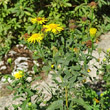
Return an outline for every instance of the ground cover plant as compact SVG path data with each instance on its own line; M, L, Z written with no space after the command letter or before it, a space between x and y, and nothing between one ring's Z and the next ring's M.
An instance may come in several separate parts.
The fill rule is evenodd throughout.
M1 0L0 3L0 47L1 45L0 52L1 61L4 56L14 45L18 44L22 44L27 46L27 48L33 52L33 59L37 60L40 59L43 63L40 67L34 66L34 74L30 74L29 72L24 72L24 70L19 70L11 74L5 75L1 72L1 77L3 77L7 80L3 81L9 83L8 89L14 91L14 101L17 98L22 98L21 103L17 105L13 103L14 110L20 110L18 109L27 110L110 110L110 85L109 81L110 73L110 66L109 62L110 56L110 48L105 52L106 54L105 59L100 63L101 67L97 69L97 75L101 72L103 77L101 81L96 79L92 79L89 74L90 70L89 66L89 62L94 58L98 63L100 59L95 58L92 54L96 47L95 43L96 43L100 40L99 36L104 33L110 31L110 25L109 8L110 2L107 0L52 0L43 0L41 3L41 0ZM52 70L52 79L56 85L56 87L49 87L52 96L47 100L45 100L45 95L42 90L37 90L38 84L33 89L32 83L42 78L39 76L43 72L48 75ZM8 58L7 62L10 66L11 69L13 69L12 58ZM101 87L97 87L93 82L101 83ZM32 78L32 81L27 80L28 76ZM32 97L36 95L36 99L32 100ZM91 84L87 82L87 77L91 83ZM8 110L8 106L4 109ZM8 81L10 77L11 82ZM57 80L58 77L61 80Z

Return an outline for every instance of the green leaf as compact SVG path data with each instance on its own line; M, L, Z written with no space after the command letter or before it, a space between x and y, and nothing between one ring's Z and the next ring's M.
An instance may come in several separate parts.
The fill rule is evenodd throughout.
M110 71L110 64L106 66L106 68L109 72Z
M18 105L13 104L11 105L15 108L13 109L16 109L20 106Z
M29 94L27 95L32 96L34 94L31 90L27 88L27 89L24 90Z
M12 99L15 100L17 100L15 99L22 97L20 96L16 96Z
M29 101L29 99L28 99L24 101L22 105L22 110L26 110L26 106Z
M24 8L27 10L31 12L33 12L33 9L29 8Z
M44 66L42 69L46 72L48 72L50 69L50 67L48 66Z
M24 11L24 12L26 15L31 16L31 13L27 11Z
M46 110L54 110L58 109L63 110L63 100L56 100L58 101L54 101Z
M77 71L81 69L82 68L78 65L76 66L72 66L71 69L73 70L77 70Z
M8 89L13 90L13 88L11 86L7 86Z
M67 8L68 7L71 7L73 5L70 3L66 3Z
M72 61L73 59L73 54L68 54L66 58L67 61Z
M40 76L38 77L36 77L35 80L41 80L43 78Z
M40 12L39 10L38 16L41 16L44 12L42 9Z
M106 30L110 30L110 24L107 24L105 27Z
M73 98L72 101L84 107L85 109L86 110L92 110L91 107L92 106L90 106L86 103L85 102L82 98L76 99L77 98Z

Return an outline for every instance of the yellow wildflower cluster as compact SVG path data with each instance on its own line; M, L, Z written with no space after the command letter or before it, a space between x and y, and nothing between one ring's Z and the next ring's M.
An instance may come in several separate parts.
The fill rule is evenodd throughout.
M63 27L60 26L60 24L55 24L54 23L47 25L43 25L43 27L41 31L44 32L54 32L52 33L56 34L61 31L64 30ZM37 41L39 43L43 40L44 36L44 34L42 33L36 33L32 34L29 38L28 36L27 41L31 43L35 43ZM42 24L46 22L48 20L46 18L42 17L38 17L34 18L31 18L31 22L34 24L35 23Z
M32 36L28 38L28 40L26 41L33 43L35 43L37 41L39 44L43 39L43 34L39 33L34 33L36 34L32 34Z
M43 25L43 27L45 30L43 31L48 32L50 31L56 34L61 31L64 30L61 26L60 28L60 24L55 24L54 23L47 25Z
M16 72L12 75L16 78L14 79L19 79L23 77L24 76L23 71L19 71L17 72Z
M34 18L31 18L31 21L34 25L36 23L41 24L45 23L47 20L47 19L43 17L44 18L38 17Z
M97 31L97 29L95 28L90 28L89 32L90 34L90 36L95 36L95 35Z

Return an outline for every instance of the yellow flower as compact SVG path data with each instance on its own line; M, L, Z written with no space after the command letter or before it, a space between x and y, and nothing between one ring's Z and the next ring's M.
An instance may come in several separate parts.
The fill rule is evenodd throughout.
M27 41L33 43L35 43L37 40L38 43L42 42L40 41L43 40L43 34L37 33L34 34L30 37L29 37Z
M51 68L54 68L54 65L52 63Z
M99 103L99 100L95 98L94 97L94 101L97 103Z
M19 79L23 77L24 76L23 71L19 71L17 72L16 72L12 75L17 79Z
M104 94L102 93L100 94L101 98Z
M90 28L89 32L91 36L95 36L95 35L97 31L97 29L95 28Z
M92 71L90 70L89 68L87 71L88 73Z
M36 22L36 18L31 18L31 21L34 25Z
M34 18L31 18L31 22L34 24L35 23L42 24L46 22L47 20L47 19L43 17L44 18L38 17Z
M61 26L60 28L60 24L56 24L52 23L53 24L45 25L43 27L45 30L45 32L49 32L50 31L56 34L61 31L64 30Z

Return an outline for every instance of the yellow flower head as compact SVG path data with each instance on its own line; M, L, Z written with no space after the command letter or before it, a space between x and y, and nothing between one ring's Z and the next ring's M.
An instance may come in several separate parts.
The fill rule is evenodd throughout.
M88 73L92 71L90 70L89 68L87 71Z
M99 100L95 98L94 97L94 101L97 103L99 103Z
M50 31L56 34L61 31L64 30L63 27L60 27L60 24L56 24L52 23L53 24L45 25L43 27L45 30L45 32L49 32Z
M36 22L36 18L31 18L31 21L34 25Z
M43 17L44 18L38 17L34 18L31 18L31 21L34 25L36 23L41 24L45 23L47 20L47 19Z
M94 36L96 34L97 30L96 28L90 28L89 32L91 36Z
M52 63L51 68L54 68L54 65Z
M43 40L43 34L37 33L34 34L30 37L29 37L27 41L33 43L35 43L37 40L38 43L42 42L40 41Z
M101 98L104 94L102 93L100 94Z
M23 77L24 76L23 71L19 71L17 72L16 72L12 75L17 79L19 79Z

